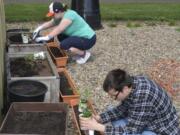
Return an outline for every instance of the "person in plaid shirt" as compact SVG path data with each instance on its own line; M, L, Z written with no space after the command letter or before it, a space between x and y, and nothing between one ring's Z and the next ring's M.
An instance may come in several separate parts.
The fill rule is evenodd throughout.
M94 115L92 119L87 120L87 119L80 118L81 129L88 130L95 130L103 132L106 135L180 135L180 130L179 125L178 118L175 107L174 107L170 98L167 94L166 91L153 81L143 76L131 76L126 73L126 71L120 69L116 69L109 72L106 77L103 85L104 91L108 93L111 97L118 101L121 101L119 105L102 113L99 115ZM111 124L107 124L105 123L111 122Z

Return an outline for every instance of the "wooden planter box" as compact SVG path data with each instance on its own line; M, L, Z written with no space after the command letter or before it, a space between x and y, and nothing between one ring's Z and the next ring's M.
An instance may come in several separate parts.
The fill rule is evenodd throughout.
M34 43L36 42L32 40L32 33L28 31L24 30L25 31L13 31L15 32L11 31L7 32L7 49L9 53L13 53L26 52L32 52L47 51L47 50L46 46L42 43ZM27 41L28 42L24 43L22 38L21 35L22 34L26 35L25 36L26 39L27 37Z
M53 61L57 67L65 67L67 63L68 57L66 51L60 48L56 43L57 42L52 42L47 44L47 48Z
M72 117L77 128L79 135L85 135L84 130L83 132L80 128L79 118L79 114L80 114L78 110L78 106L79 102L76 100L71 100L72 115ZM91 100L88 100L87 104L88 108L92 111L93 114L97 114L94 109L92 104ZM98 131L94 131L94 135L104 135L104 134Z
M68 105L64 103L49 103L29 102L14 102L11 106L1 126L0 130L0 134L9 135L33 135L38 134L45 135L68 135L67 132L68 112L69 112Z
M58 72L60 77L60 88L59 95L59 99L60 103L62 101L69 104L70 105L71 100L76 100L78 102L80 97L79 92L78 94L77 88L73 80L70 76L66 69L64 68L58 68ZM70 88L69 90L67 89Z
M23 80L36 80L41 82L45 84L48 88L48 90L45 96L45 98L44 102L52 102L56 103L59 102L59 97L58 95L59 91L58 92L59 84L59 76L55 66L50 57L48 53L44 51L46 59L45 62L45 63L42 64L38 70L38 73L40 73L36 75L29 74L25 76L14 76L12 73L12 72L15 67L15 70L20 64L19 65L18 63L16 68L16 61L15 64L12 64L10 61L17 58L22 58L26 57L30 55L33 55L33 53L29 52L27 53L8 53L6 59L6 64L8 83L12 82L10 81ZM21 67L22 73L24 67ZM13 69L12 65L14 65L14 67ZM30 68L28 67L27 67L28 70ZM24 69L26 72L26 68ZM36 64L39 65L39 63Z

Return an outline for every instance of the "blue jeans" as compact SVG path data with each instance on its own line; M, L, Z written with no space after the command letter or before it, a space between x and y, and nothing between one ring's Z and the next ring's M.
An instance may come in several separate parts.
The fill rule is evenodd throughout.
M120 119L122 120L113 121L112 124L114 127L121 126L122 127L126 125L127 124L127 120L125 119ZM149 130L146 128L145 129L142 133L143 134L131 134L134 135L157 135L157 134L151 131L147 131ZM126 135L126 133L122 134L125 135Z
M61 48L63 48L65 50L70 50L68 49L72 47L80 49L81 50L87 50L93 47L96 42L96 35L94 35L91 39L85 38L74 36L69 36L62 34L61 34L57 36L58 39L61 43Z

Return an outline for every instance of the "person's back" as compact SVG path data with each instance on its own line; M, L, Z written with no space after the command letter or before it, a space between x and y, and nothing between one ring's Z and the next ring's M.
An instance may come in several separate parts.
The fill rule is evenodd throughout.
M147 78L142 76L136 76L135 78L134 76L135 91L133 91L133 96L135 101L136 100L142 101L142 105L143 103L145 107L145 113L150 113L147 115L151 116L147 119L148 121L148 123L147 128L151 130L162 135L179 135L180 133L179 129L178 128L179 126L178 117L175 109L170 98L164 90L158 85L154 82Z
M92 38L92 37L95 33L93 29L87 24L83 18L74 11L72 10L67 10L65 13L64 17L62 18L67 18L72 20L72 23L63 33L67 35L73 36L77 36L87 38L89 39Z

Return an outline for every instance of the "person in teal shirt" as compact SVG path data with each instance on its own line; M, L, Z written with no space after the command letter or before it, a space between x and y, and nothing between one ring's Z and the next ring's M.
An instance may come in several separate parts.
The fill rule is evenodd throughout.
M49 21L44 23L35 29L33 33L33 39L37 42L46 42L57 36L57 37L60 42L60 47L71 52L74 54L73 58L78 64L82 64L86 63L89 58L90 58L91 54L88 50L94 46L96 42L96 36L95 32L86 22L76 11L68 9L66 5L60 2L52 2L49 6L49 12L46 17L54 17ZM38 37L40 31L47 29L53 27L54 27L51 32L47 35L46 36Z

